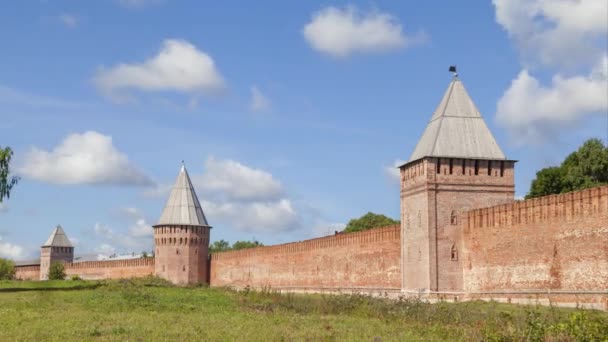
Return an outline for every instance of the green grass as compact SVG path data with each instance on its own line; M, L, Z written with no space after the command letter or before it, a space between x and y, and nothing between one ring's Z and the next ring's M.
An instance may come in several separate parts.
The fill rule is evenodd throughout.
M148 341L155 340L178 341L194 340L233 341L302 341L351 340L355 341L482 340L521 340L540 341L545 339L562 341L579 340L597 341L608 340L608 315L602 312L513 305L478 302L426 304L418 301L375 299L360 295L347 296L279 294L269 290L259 292L197 287L173 287L155 278L133 280L93 282L79 281L29 282L0 282L0 319L0 341L88 341Z

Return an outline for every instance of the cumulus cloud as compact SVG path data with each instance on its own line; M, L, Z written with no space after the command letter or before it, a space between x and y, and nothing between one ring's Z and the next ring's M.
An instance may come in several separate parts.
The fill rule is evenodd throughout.
M392 181L398 183L400 183L401 179L400 174L400 170L397 168L405 163L405 160L401 160L397 159L399 160L395 160L392 166L385 166L385 172L388 178Z
M99 247L94 251L107 256L113 254L117 251L136 252L149 249L152 245L153 229L151 225L147 221L139 210L135 208L124 208L124 214L131 218L131 222L125 232L117 231L113 229L109 226L98 222L94 226L92 230L94 238L101 240L102 242Z
M522 54L527 61L538 62L543 65L573 65L581 62L586 63L593 62L605 51L605 41L608 30L608 2L595 0L493 0L496 12L496 20L516 43Z
M526 70L522 70L498 102L496 118L499 123L508 128L522 143L534 140L543 140L552 128L568 125L594 113L602 115L606 115L608 111L608 58L604 57L599 65L588 76L579 76L567 77L557 74L553 77L551 85L545 86Z
M507 32L520 53L524 66L498 102L496 116L497 122L508 129L518 143L543 142L561 129L572 127L572 123L581 122L585 118L595 114L607 115L608 109L608 64L606 54L605 43L608 38L608 2L591 0L493 0L496 12L496 20ZM538 77L534 70L539 68L545 69L553 75L549 83Z
M152 185L151 179L131 163L125 154L116 149L112 142L112 138L94 131L89 131L82 134L77 133L68 135L62 142L51 151L47 151L34 147L25 155L23 164L18 169L18 173L26 177L49 183L60 184L136 185Z
M64 13L58 16L58 18L62 24L69 28L74 28L78 25L80 21L78 17L76 15L68 13Z
M248 166L234 160L209 157L205 163L205 172L201 174L190 172L190 176L204 211L211 224L226 223L240 230L254 232L273 232L290 231L300 227L300 217L293 203L286 194L285 190L280 182L269 172ZM172 185L162 185L151 191L147 191L143 194L150 197L168 196Z
M203 193L229 200L244 200L248 201L257 200L275 200L279 198L283 195L283 189L281 183L272 176L269 172L244 165L242 163L228 159L221 160L212 156L208 158L205 163L205 172L201 175L193 175L192 180L196 187Z
M128 93L129 90L148 91L172 91L190 94L194 96L216 93L224 88L224 81L213 60L208 54L198 49L192 44L184 40L168 39L163 42L163 46L157 55L141 63L121 64L109 68L101 67L94 78L94 82L100 91L111 99L118 102L130 101L131 97Z
M302 31L304 37L313 49L331 56L341 58L349 56L355 53L376 52L385 52L425 41L427 37L421 33L411 37L406 36L400 23L392 15L375 10L364 13L353 6L347 7L342 9L330 6L315 13L309 23L305 25Z
M202 205L208 217L221 221L225 221L233 225L238 229L250 232L272 232L287 231L295 229L299 227L298 220L298 216L290 200L285 198L274 201L257 201L245 202L223 201L216 202L210 201L203 201Z
M268 111L271 107L271 101L255 86L251 86L251 95L250 110L254 112L261 112Z
M12 244L7 242L3 242L3 240L1 236L0 237L0 257L11 259L16 260L14 259L19 259L25 257L25 252L24 248L18 245Z

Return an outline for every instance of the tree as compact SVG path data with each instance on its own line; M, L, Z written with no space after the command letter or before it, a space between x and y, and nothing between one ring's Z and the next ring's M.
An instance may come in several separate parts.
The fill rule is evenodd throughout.
M64 280L66 276L64 264L62 262L56 261L50 265L48 277L49 280Z
M233 244L231 249L233 250L237 250L251 248L259 247L264 246L263 244L256 240L252 241L237 241Z
M15 265L13 261L8 259L0 258L0 280L11 280L15 278Z
M377 214L369 212L357 219L351 219L348 223L346 227L343 231L347 233L352 232L367 230L373 228L392 225L398 224L401 222L381 214Z
M4 148L0 147L0 203L2 203L4 197L8 198L10 197L10 193L14 185L18 183L20 177L10 176L10 163L13 153L10 147Z
M230 246L229 242L222 239L214 242L209 246L209 252L212 253L222 252L230 250Z
M537 172L536 177L532 182L530 190L526 197L526 199L584 189L604 184L608 184L608 146L604 146L601 140L597 139L589 139L576 151L572 153L564 160L560 166L544 168Z
M147 252L145 251L143 251L141 255L142 258L148 258L149 256Z

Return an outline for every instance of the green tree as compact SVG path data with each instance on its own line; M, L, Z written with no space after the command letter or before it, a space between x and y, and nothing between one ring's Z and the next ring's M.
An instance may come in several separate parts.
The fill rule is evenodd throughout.
M18 183L20 177L10 176L10 163L13 153L10 147L4 148L0 147L0 203L2 203L4 197L8 198L10 197L10 193L14 185Z
M231 249L234 250L238 250L242 249L259 247L264 246L263 244L256 240L252 241L237 241L233 244Z
M374 228L398 224L401 222L381 214L376 214L368 211L368 213L360 217L361 218L351 219L344 230L345 233L360 231Z
M536 177L532 182L530 190L526 197L526 199L584 189L600 185L608 184L608 147L603 144L601 140L597 139L589 139L576 151L567 156L560 166L544 168L537 172Z
M49 280L64 280L66 276L64 264L62 262L56 261L50 265L48 277Z
M13 261L8 259L0 258L0 280L11 280L15 278L15 265Z
M223 240L214 241L209 247L209 252L212 253L227 251L231 249L230 246L229 242L222 239Z

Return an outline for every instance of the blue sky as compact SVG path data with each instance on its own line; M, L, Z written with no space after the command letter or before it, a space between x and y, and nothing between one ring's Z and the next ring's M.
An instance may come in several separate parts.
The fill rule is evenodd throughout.
M260 1L255 3L152 0L7 2L0 4L0 42L0 146L11 146L15 152L13 169L23 177L10 199L0 206L0 255L16 258L34 257L56 223L62 225L81 253L137 252L152 249L151 226L158 218L182 160L185 161L213 230L211 239L256 239L269 244L305 239L338 229L350 219L372 211L399 218L399 192L392 165L408 158L450 80L448 65L457 64L461 78L508 158L517 159L516 194L523 196L537 169L557 163L589 137L608 138L607 8L603 1L529 0L460 3L433 1L316 2Z

